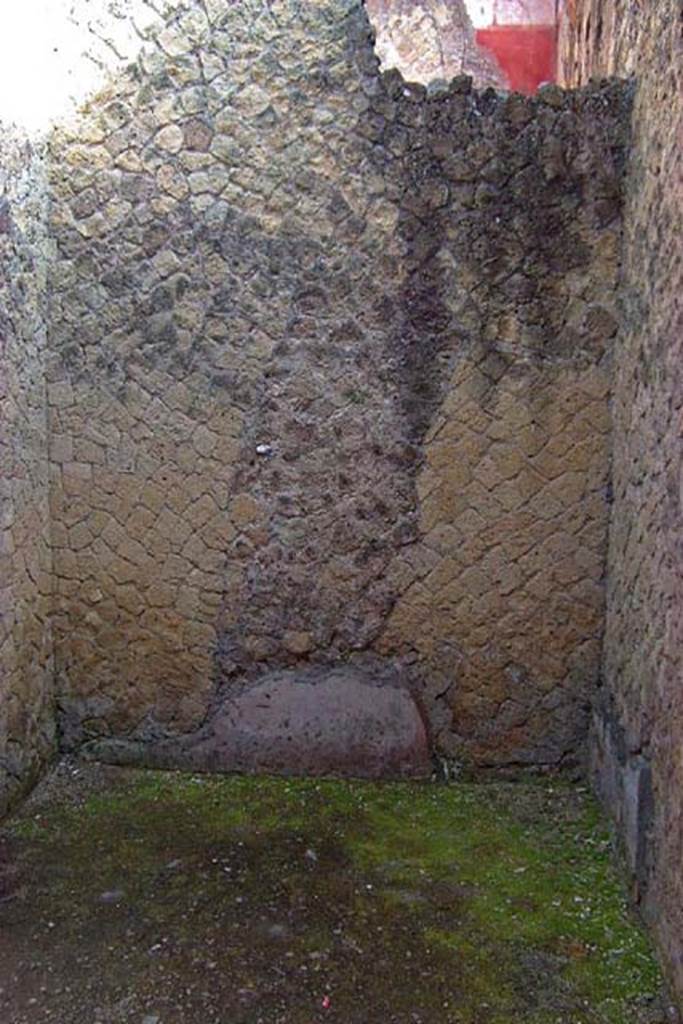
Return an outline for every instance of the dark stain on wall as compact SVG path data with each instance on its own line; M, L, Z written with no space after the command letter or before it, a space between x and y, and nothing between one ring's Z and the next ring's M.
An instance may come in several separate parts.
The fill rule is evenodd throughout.
M463 397L476 395L494 446L511 430L498 408L509 382L530 381L524 404L536 409L537 433L552 430L546 387L575 389L577 375L604 374L613 324L611 306L628 93L614 84L566 94L553 86L534 98L473 91L468 78L429 89L404 82L396 72L380 76L362 4L349 2L263 13L254 25L237 6L227 9L198 49L214 70L208 81L196 56L155 59L92 107L79 134L54 136L53 229L59 252L55 278L52 430L64 440L52 501L60 525L58 635L60 687L71 739L111 732L137 735L193 728L224 695L238 693L265 672L313 664L334 664L362 652L379 652L418 687L428 714L440 718L439 739L488 736L499 709L518 705L526 721L541 689L548 694L544 724L499 728L500 758L550 761L578 755L586 715L582 689L560 659L553 669L520 661L521 621L495 643L489 675L453 667L470 663L472 622L456 610L437 656L426 656L414 634L417 617L395 643L387 626L423 573L426 588L439 586L453 553L437 538L480 516L494 548L507 515L530 496L509 482L519 472L542 486L529 455L470 467L487 479L457 507L456 495L429 516L421 487L444 403L460 394L454 377L472 367ZM579 503L572 531L606 515L599 484L574 483L566 500ZM567 650L595 644L596 627L569 618ZM540 550L548 538L539 512L526 510L525 537ZM495 604L503 599L472 548L470 571ZM592 564L575 572L600 580L599 529ZM478 712L464 703L475 676L483 691ZM435 693L447 695L449 724L435 706ZM437 471L454 480L459 454ZM552 717L574 725L558 739ZM564 584L551 582L552 599L560 601ZM435 513L445 520L434 532L427 522ZM428 599L447 608L436 588Z

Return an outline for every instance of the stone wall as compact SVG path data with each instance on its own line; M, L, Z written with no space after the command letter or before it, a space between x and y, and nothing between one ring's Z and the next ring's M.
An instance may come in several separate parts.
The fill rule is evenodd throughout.
M635 93L631 151L626 187L625 229L621 292L621 311L614 384L614 500L609 553L609 589L603 687L596 719L594 759L598 785L618 824L644 909L651 919L679 992L683 993L683 818L683 703L681 699L681 661L683 654L683 492L681 488L681 435L683 400L683 277L681 255L683 231L683 61L680 4L675 0L643 5L632 0L577 0L568 6L561 39L564 78L570 85L581 84L592 75L635 75Z
M45 265L46 261L46 182L43 156L18 130L0 126L0 814L30 785L51 755L54 740L52 655L49 616L51 581L48 502L48 456L45 375L46 345Z
M271 672L358 661L405 678L422 701L436 747L484 764L555 763L580 758L589 694L596 681L602 625L604 550L607 515L607 404L627 97L619 86L568 94L549 87L536 99L473 92L466 78L442 90L406 85L396 71L380 77L365 11L357 0L302 5L185 5L134 67L93 100L81 121L52 137L52 230L56 241L49 396L52 437L56 660L62 727L67 745L118 736L143 745L156 737L189 734L226 702Z

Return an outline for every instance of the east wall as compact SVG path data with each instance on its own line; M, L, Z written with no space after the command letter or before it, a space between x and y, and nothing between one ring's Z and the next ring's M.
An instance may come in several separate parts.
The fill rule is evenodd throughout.
M594 726L593 761L597 784L620 829L640 900L654 927L679 993L683 993L683 713L682 664L683 642L683 492L682 488L683 364L683 149L683 54L680 4L673 0L644 4L623 0L581 0L568 7L560 42L564 82L574 87L594 76L633 76L635 88L632 139L625 193L623 262L620 280L620 328L615 347L613 414L614 423L613 504L609 549L607 618L602 685Z

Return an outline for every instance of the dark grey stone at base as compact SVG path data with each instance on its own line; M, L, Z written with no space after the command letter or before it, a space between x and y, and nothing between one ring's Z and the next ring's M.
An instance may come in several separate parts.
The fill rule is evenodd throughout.
M225 700L204 727L195 733L149 742L142 740L99 740L88 744L84 751L88 756L121 764L134 764L160 768L180 768L199 771L261 771L281 774L334 775L376 778L423 777L431 772L430 747L425 724L416 702L406 686L382 680L379 684L351 667L272 672L243 693Z

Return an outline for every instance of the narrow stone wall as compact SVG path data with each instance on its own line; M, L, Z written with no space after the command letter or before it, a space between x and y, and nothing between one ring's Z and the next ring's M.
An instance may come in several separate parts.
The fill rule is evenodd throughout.
M48 460L45 373L46 351L46 177L43 157L19 131L0 125L0 814L30 785L51 755L54 740L52 654L49 616L51 584L48 501Z
M626 99L620 87L567 94L550 87L537 99L474 93L467 78L439 91L406 85L396 72L380 77L365 10L357 0L302 5L292 3L191 6L165 27L134 69L93 100L79 124L55 133L52 145L52 224L58 256L52 281L54 358L49 387L52 442L57 677L65 742L121 737L142 746L153 738L188 734L268 672L356 662L382 678L389 668L415 688L439 750L483 763L556 763L581 757L588 695L596 680L601 629L604 542L608 507L606 421Z
M671 0L645 5L627 0L579 0L568 7L561 40L564 77L570 85L581 84L592 75L635 75L635 93L631 150L626 187L624 248L614 386L614 500L609 553L609 581L603 687L595 720L594 765L599 788L618 825L644 908L651 919L679 992L683 994L683 821L680 802L683 789L683 702L681 698L681 659L683 655L683 506L681 448L681 413L683 406L683 279L680 244L683 236L683 54L680 4Z

